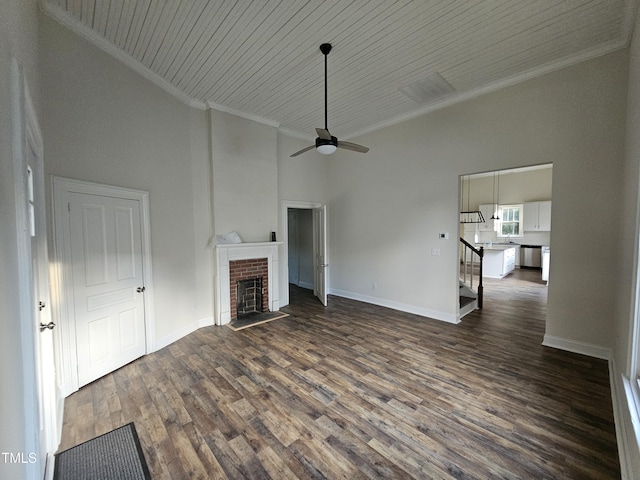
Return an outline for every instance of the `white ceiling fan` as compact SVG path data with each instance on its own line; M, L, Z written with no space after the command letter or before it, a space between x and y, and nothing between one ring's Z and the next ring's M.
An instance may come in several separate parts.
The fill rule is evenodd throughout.
M320 153L325 154L330 154L335 152L337 148L345 149L361 153L369 152L369 148L351 142L339 141L336 137L331 135L328 129L327 118L327 57L333 46L327 42L320 45L320 50L324 56L325 66L325 128L315 128L318 136L315 141L315 145L308 146L303 149L292 154L291 157L297 156L314 148Z

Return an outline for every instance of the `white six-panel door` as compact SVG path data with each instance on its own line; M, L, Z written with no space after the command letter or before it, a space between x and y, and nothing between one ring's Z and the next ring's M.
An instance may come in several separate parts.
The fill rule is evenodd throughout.
M73 308L75 316L75 329L79 386L83 386L145 354L146 350L145 337L144 286L142 251L142 234L139 201L125 198L119 198L81 193L67 193L68 203L73 285Z

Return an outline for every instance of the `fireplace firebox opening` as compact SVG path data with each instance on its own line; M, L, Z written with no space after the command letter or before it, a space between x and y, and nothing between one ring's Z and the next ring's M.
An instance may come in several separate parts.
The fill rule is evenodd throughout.
M237 308L236 310L238 318L251 313L259 313L263 311L262 306L263 301L262 297L263 295L262 278L259 277L236 281L236 288Z
M233 320L237 318L241 315L245 315L252 312L269 312L269 281L268 258L253 258L249 259L231 260L229 263L229 287L230 301L229 305L230 311L230 319ZM242 301L238 286L239 282L249 281L254 282L255 279L259 279L260 287L255 287L252 282L247 288L261 297L253 304L253 299L251 299L252 304L251 308L244 305L239 308L238 307Z

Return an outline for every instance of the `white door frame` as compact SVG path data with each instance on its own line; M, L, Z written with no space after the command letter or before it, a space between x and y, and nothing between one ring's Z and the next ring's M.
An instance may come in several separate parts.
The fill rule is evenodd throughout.
M283 240L283 258L287 259L287 269L284 268L280 271L285 271L286 275L281 275L286 281L281 287L280 295L281 301L280 306L284 306L289 304L288 273L288 208L299 209L307 209L312 210L324 207L327 205L325 204L317 202L297 201L283 200L281 203L281 216L282 226L280 235ZM329 239L327 234L326 250L329 251ZM314 280L316 277L316 263L314 258ZM329 285L329 280L327 276L326 284ZM324 275L328 275L327 271Z
M69 237L70 233L67 194L77 193L129 199L139 201L141 210L140 214L142 230L142 255L145 292L144 298L145 318L145 331L146 355L152 352L155 327L153 292L153 281L151 261L151 248L149 213L149 192L100 184L61 177L52 176L54 248L55 267L54 274L57 281L56 316L60 330L61 354L60 377L62 381L63 396L68 396L79 388L77 366L75 319L72 293L73 289L71 246Z
M321 207L313 209L313 244L314 266L314 294L324 306L328 306L328 269L329 265L328 260L327 237L327 209L325 204Z
M22 392L15 392L23 399L25 406L25 434L24 454L36 454L36 458L28 457L25 462L25 472L29 478L51 478L53 474L53 454L57 446L59 419L56 415L56 398L55 378L48 380L50 391L41 391L44 384L39 382L41 353L38 349L39 343L38 320L35 311L37 301L35 293L48 297L48 291L36 291L34 283L33 260L46 271L48 266L46 247L46 231L44 237L45 247L32 251L31 222L33 218L29 213L28 168L32 168L40 181L44 177L43 143L38 121L29 91L28 83L17 60L12 57L10 74L11 90L11 110L14 195L16 220L18 279L19 293L17 300L19 308L20 338L15 340L20 342L21 357L20 362L24 379ZM34 192L42 201L45 197L44 182L38 181L33 184ZM40 209L36 227L46 230L46 214ZM34 152L34 165L29 165L27 150ZM43 289L48 289L48 277L40 283ZM45 437L41 438L40 426ZM40 458L41 453L45 454L47 458ZM46 451L40 452L41 445ZM46 359L52 362L53 358Z

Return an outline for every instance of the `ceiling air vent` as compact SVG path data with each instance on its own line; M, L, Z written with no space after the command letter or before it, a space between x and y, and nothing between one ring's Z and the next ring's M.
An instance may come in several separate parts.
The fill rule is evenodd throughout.
M455 90L439 73L435 72L422 80L401 88L400 91L419 104L424 104L439 98L455 92Z

